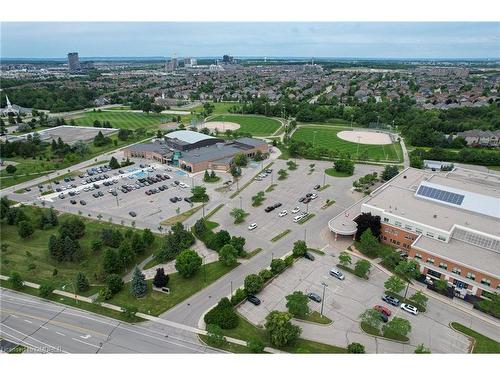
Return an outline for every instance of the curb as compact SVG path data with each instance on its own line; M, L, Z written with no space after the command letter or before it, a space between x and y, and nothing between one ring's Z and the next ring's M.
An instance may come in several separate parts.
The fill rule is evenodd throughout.
M469 350L469 354L473 353L474 348L476 345L476 339L454 328L452 325L453 322L449 322L448 326L454 331L462 335L463 335L469 339L471 344L470 343Z

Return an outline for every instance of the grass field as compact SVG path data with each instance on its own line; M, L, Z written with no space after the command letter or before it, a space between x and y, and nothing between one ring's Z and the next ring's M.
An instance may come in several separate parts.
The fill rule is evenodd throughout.
M461 324L456 322L452 322L451 325L453 328L474 339L475 343L473 353L478 354L493 353L500 354L500 343L469 328Z
M278 130L281 124L278 120L266 117L260 116L252 116L236 115L230 114L228 115L219 115L212 118L208 121L221 121L237 123L241 126L238 131L249 133L253 135L260 136L264 136L273 134L277 130Z
M350 128L319 126L310 125L312 126L300 127L292 135L293 140L309 142L317 147L322 147L337 150L342 153L349 153L354 159L378 161L388 161L397 162L401 161L402 155L401 146L397 143L390 145L373 145L359 144L359 154L357 157L358 149L358 144L340 139L337 135L338 132L351 129Z
M102 123L104 121L109 121L113 128L122 128L134 130L140 128L146 128L150 129L155 128L159 125L170 121L172 117L171 115L167 115L151 113L150 114L115 110L111 111L94 112L92 111L83 113L80 117L74 117L75 125L89 126L93 126L93 121L98 120Z

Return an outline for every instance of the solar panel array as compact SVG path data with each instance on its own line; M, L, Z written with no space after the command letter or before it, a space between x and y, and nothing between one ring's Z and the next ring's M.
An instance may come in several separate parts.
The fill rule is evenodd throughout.
M460 194L454 193L447 191L430 187L424 185L420 185L416 195L429 198L457 205L461 205L465 196Z

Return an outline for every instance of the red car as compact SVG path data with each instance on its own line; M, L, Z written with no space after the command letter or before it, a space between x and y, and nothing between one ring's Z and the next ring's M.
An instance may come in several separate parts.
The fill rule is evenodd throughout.
M374 310L378 311L383 314L389 317L392 313L389 309L385 307L380 305L376 305L375 307L374 305Z

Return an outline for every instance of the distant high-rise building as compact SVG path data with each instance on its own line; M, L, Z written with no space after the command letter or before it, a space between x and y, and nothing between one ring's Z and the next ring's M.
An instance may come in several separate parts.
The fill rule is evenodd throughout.
M223 55L223 60L221 61L225 64L231 64L235 61L234 60L233 56L227 55Z
M70 72L73 71L77 71L80 69L80 65L78 53L76 52L71 52L73 53L68 53L67 57L68 59L68 68Z
M167 61L166 66L166 70L169 71L173 71L177 69L178 65L178 61L176 57L174 57Z

